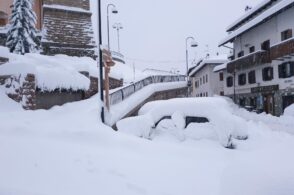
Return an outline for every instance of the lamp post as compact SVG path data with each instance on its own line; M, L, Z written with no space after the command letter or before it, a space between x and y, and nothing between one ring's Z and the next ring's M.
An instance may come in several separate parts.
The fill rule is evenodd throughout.
M103 84L104 86L103 79L103 65L102 52L101 48L102 42L102 27L101 10L101 0L98 0L98 30L99 34L98 41L98 50L99 56L96 58L98 59L97 62L99 69L99 82L98 87L100 94L100 98L102 106L101 107L101 120L104 124L105 120L104 109L104 97Z
M108 49L110 52L110 42L109 27L109 8L113 7L112 8L112 11L110 11L114 14L117 14L118 12L118 10L117 10L115 5L113 4L108 4L107 7L107 27L108 41Z
M188 98L190 89L189 83L190 82L189 80L189 66L188 62L189 64L188 60L189 61L188 57L189 59L188 52L188 41L191 40L192 40L191 45L190 43L190 47L197 47L198 45L195 41L194 37L187 37L186 40L186 75L188 84L187 95Z
M186 69L187 73L186 71L187 77L188 79L189 76L189 72L188 74L189 69L188 64L189 63L188 60L189 60L188 57L189 57L188 54L188 42L191 38L192 41L190 47L197 47L198 45L195 41L194 37L187 37L186 40Z
M123 30L123 27L121 23L115 23L113 26L113 28L117 30L118 42L118 51L120 54L120 36L119 32L122 28Z

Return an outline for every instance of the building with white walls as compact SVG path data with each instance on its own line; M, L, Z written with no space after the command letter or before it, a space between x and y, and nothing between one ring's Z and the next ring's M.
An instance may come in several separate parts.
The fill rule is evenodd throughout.
M228 36L218 44L222 46L228 43L233 43L234 54L226 65L226 70L224 71L225 81L224 89L225 95L234 98L239 105L244 106L250 106L256 109L278 116L282 114L285 108L294 102L294 41L293 37L294 21L294 0L265 0L254 8L249 11L235 22L227 28ZM221 72L224 70L216 70Z
M190 69L189 75L192 86L191 96L194 97L210 97L216 95L224 95L224 78L222 74L216 73L213 71L215 67L219 65L227 62L227 56L225 55L221 55L223 56L208 57L204 59L199 60L199 61L196 66Z

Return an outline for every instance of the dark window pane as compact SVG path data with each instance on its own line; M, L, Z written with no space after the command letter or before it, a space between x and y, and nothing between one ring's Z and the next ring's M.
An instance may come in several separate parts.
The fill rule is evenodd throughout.
M227 87L232 87L233 85L233 77L231 76L229 77L227 77Z
M264 68L262 72L263 76L263 81L269 81L273 79L273 68L271 67L267 67L265 68Z
M249 71L248 78L249 84L253 84L256 83L256 76L255 71L251 71L250 73Z
M238 78L238 82L240 86L241 84L241 86L246 84L246 74L240 74Z

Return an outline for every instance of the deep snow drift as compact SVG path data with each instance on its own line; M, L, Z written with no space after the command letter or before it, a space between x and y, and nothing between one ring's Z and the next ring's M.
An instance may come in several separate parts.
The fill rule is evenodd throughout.
M24 111L16 104L3 94L3 88L0 87L0 188L0 194L25 195L62 195L66 194L77 195L85 194L90 195L115 195L119 194L134 195L144 194L157 195L167 194L174 195L184 194L189 195L201 194L210 195L288 195L294 193L294 159L293 155L294 141L294 135L280 131L272 131L288 128L281 120L263 115L277 127L269 127L268 123L251 120L249 117L255 118L256 116L236 108L235 114L243 115L250 128L248 132L250 139L240 142L236 150L229 150L222 147L215 141L207 139L194 140L188 139L182 142L162 134L162 138L151 141L115 132L99 122L99 98L96 96L88 100L69 104L46 111Z

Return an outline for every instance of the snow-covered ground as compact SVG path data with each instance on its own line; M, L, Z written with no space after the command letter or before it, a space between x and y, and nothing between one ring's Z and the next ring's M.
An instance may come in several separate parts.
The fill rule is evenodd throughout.
M294 159L293 155L294 141L293 134L282 131L291 129L290 121L294 121L294 117L288 115L288 124L281 119L264 115L260 115L261 120L256 119L257 115L235 108L235 114L243 117L252 127L248 132L250 138L246 141L239 141L237 150L229 150L224 148L215 141L207 139L197 140L187 139L181 142L174 139L159 139L152 141L116 132L101 123L99 119L99 97L96 96L88 100L69 104L46 111L23 111L20 106L6 97L0 85L0 195L61 195L68 194L75 195L88 194L115 195L119 194L134 195L144 194L157 195L177 195L181 194L190 195L200 194L211 195L289 195L294 194Z

